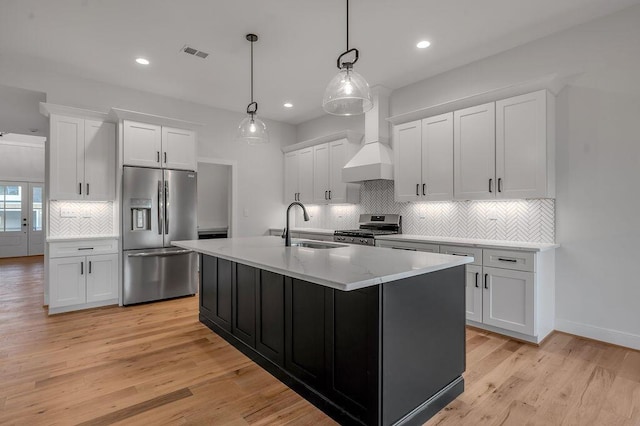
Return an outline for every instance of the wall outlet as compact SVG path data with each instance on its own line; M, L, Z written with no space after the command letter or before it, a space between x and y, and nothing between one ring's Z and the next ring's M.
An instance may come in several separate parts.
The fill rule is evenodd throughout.
M65 208L61 209L60 217L65 218L74 218L78 217L78 212L72 209L63 209Z

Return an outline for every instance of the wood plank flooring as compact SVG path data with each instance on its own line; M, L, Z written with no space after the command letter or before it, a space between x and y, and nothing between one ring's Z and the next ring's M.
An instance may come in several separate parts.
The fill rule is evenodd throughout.
M193 297L125 308L109 307L49 317L42 305L43 257L0 259L0 425L161 425L165 424L250 425L334 425L333 421L255 364L197 321L197 298ZM557 333L539 348L493 334L469 329L467 333L467 364L465 392L428 422L428 426L443 425L640 425L640 352Z

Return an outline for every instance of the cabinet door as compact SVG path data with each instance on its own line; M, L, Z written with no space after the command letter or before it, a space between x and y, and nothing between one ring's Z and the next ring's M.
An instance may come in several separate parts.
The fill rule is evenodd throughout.
M393 135L394 145L393 149L395 158L394 172L395 200L399 202L414 201L420 198L421 190L420 185L422 180L421 173L421 152L422 128L421 121L416 121L395 126Z
M330 188L329 167L329 143L313 146L313 203L321 204L329 202L328 192Z
M267 271L261 270L256 295L256 348L258 352L278 365L284 366L284 317L285 313L284 308L285 295L284 286L284 276Z
M313 177L314 173L313 160L313 148L300 149L298 153L299 179L299 201L311 203L313 199Z
M453 112L454 114L454 198L464 200L491 199L495 198L496 185L495 176L495 102Z
M535 335L534 320L535 295L534 290L534 273L486 267L484 268L483 321L486 324L529 335Z
M296 151L285 153L284 164L284 199L285 203L290 203L297 200L297 195L299 191L298 181L299 179L299 175L298 152Z
M85 199L92 200L115 200L116 142L115 124L98 121L89 120L85 120L84 133L84 191Z
M482 267L474 265L466 265L466 319L482 323L483 319L482 311L483 307L483 284Z
M86 294L85 277L87 272L86 258L82 256L80 257L71 257L50 259L49 268L49 304L50 308L55 308L86 303Z
M86 256L86 299L87 303L118 298L118 254L107 254L109 255Z
M201 281L200 296L200 312L206 317L228 332L231 332L232 316L232 262L214 257L210 256L202 255L201 260L201 268L200 277Z
M330 203L357 203L359 200L359 184L348 184L343 182L342 177L342 170L351 158L352 154L349 143L346 139L342 139L329 143L329 199Z
M50 179L50 189L49 198L61 200L77 200L84 198L84 190L83 186L84 180L84 120L79 118L66 117L51 115L50 120L50 169L49 173Z
M195 131L179 129L166 127L162 127L162 167L171 169L192 170L196 170L196 144Z
M242 264L234 263L235 271L235 276L232 295L233 303L232 316L233 314L232 333L241 340L248 345L255 348L256 305L256 289L259 278L259 270L255 268Z
M327 360L325 352L326 325L325 320L326 305L331 302L326 292L332 291L322 286L293 278L285 277L285 368L294 375L304 382L317 389L321 390L326 388L326 383Z
M448 113L422 120L422 165L421 174L425 192L421 192L426 199L431 201L444 200L453 200L453 192L453 113Z
M503 100L496 103L496 163L497 197L510 199L517 198L540 198L547 197L547 134L546 111L546 89L536 92Z
M160 126L124 120L123 123L123 155L124 165L151 167L161 167L161 147L162 143L161 130Z

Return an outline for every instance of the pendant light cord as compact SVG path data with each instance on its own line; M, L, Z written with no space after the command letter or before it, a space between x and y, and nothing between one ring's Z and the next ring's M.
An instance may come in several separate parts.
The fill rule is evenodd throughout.
M349 0L346 0L346 49L348 52L349 48Z
M253 47L254 41L251 41L251 86L250 84L251 90L251 103L255 102L254 101L254 95L253 82L254 78L253 71Z

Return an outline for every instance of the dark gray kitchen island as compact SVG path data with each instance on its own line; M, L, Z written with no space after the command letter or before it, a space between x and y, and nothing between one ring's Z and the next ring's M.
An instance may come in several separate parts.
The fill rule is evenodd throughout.
M462 375L465 368L465 264L471 259L430 253L403 252L390 249L347 245L326 249L285 247L277 236L174 242L177 246L201 253L199 320L273 375L340 423L374 425L421 424L462 393L464 386Z

